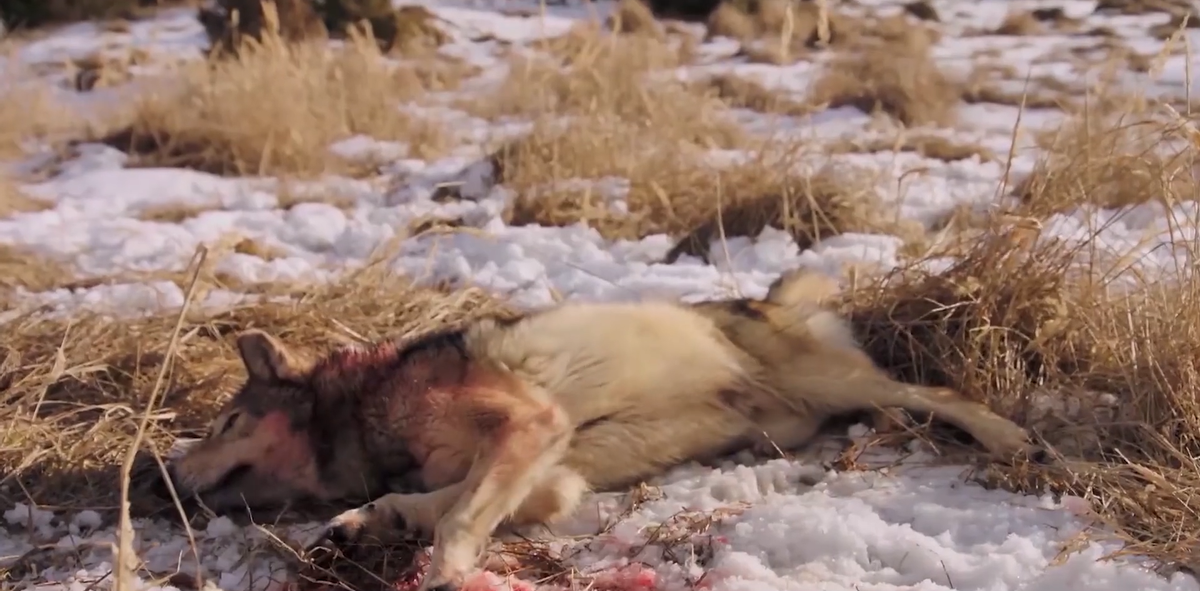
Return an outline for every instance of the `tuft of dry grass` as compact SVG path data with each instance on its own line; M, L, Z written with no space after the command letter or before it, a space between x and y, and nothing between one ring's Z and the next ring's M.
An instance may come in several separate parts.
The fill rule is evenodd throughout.
M210 42L210 51L217 55L236 55L245 40L254 40L261 43L273 36L289 42L327 39L328 33L325 24L317 13L312 2L305 0L218 0L215 5L202 7L198 17L204 26Z
M927 46L888 43L881 46L854 50L838 55L813 84L809 100L814 104L826 104L831 108L854 106L866 112L881 111L908 127L925 125L950 126L957 120L956 111L962 94L960 84L946 75L929 55Z
M1171 13L1171 18L1166 23L1162 23L1151 27L1149 32L1151 36L1159 39L1166 40L1170 38L1182 29L1193 29L1200 28L1200 20L1190 9L1185 11Z
M42 211L51 207L49 203L31 196L20 190L15 179L0 171L0 220L10 217L16 214L23 213Z
M823 39L819 30L821 17L820 8L816 2L796 2L792 0L734 0L721 3L710 16L707 23L709 38L719 36L730 37L744 42L766 37L781 43L783 37L790 37L789 48L794 51L804 48L812 49L824 44L840 43L844 34L853 25L839 13L831 10L826 15L827 36Z
M202 8L198 16L206 30L212 52L221 56L236 56L244 40L264 41L268 36L276 35L289 42L297 42L341 38L351 35L366 36L376 41L380 50L387 53L394 50L406 54L425 54L447 42L450 38L438 25L438 17L421 5L394 7L389 0L330 0L314 4L309 0L219 0L216 5Z
M142 221L177 224L189 219L194 218L208 211L212 211L219 208L212 206L191 205L184 203L171 203L162 205L147 207L141 211L137 217Z
M810 114L814 111L812 106L792 98L782 92L770 89L751 79L733 74L718 74L698 85L701 90L710 89L725 103L731 107L748 109L764 113L774 113L799 116Z
M788 231L802 251L826 238L849 232L889 234L911 240L923 237L924 229L917 223L902 219L878 197L870 171L827 166L805 177L778 172L790 168L784 163L755 162L715 173L710 190L718 193L703 199L678 199L683 235L665 257L663 262L672 263L683 255L697 256L711 263L708 253L713 242L736 236L756 237L768 226ZM680 230L670 227L676 235ZM682 211L685 204L692 206Z
M147 15L155 9L164 6L189 4L191 0L0 0L0 18L5 28L12 30L27 30L73 22L116 19L133 19Z
M1031 245L1038 230L993 224L966 246L958 263L936 274L912 266L868 284L857 285L845 307L874 359L903 380L954 387L1029 426L1048 444L1058 461L1045 466L989 466L982 479L1021 491L1071 493L1091 501L1100 520L1116 527L1131 544L1123 552L1144 553L1166 562L1192 559L1195 541L1196 519L1185 494L1196 486L1200 408L1195 394L1200 376L1193 366L1198 335L1193 334L1200 309L1193 277L1170 287L1147 282L1121 293L1112 280L1076 267L1078 256L1090 246ZM1040 398L1076 411L1047 411L1038 404Z
M905 12L920 20L927 21L940 22L941 20L939 15L934 7L924 0L915 0L905 4L904 7Z
M651 9L643 0L620 0L606 24L613 32L650 35L656 37L662 37L664 34Z
M408 66L390 66L368 39L356 37L344 48L334 50L319 42L287 43L277 36L262 43L246 41L236 59L182 66L178 89L140 94L127 118L130 122L101 134L101 141L132 154L133 165L191 168L224 175L319 174L342 164L328 149L333 142L359 133L378 139L410 142L417 156L435 156L445 145L445 131L436 123L405 114L398 108L400 101L419 97L425 90L420 78Z
M270 261L286 257L286 253L282 250L260 241L249 238L241 238L234 243L231 248L232 252L257 257L266 261Z
M16 60L10 58L0 71L12 81L0 90L0 159L11 160L26 156L25 145L35 140L57 145L82 134L86 127L85 119L57 97L53 88L34 79L33 75L17 64Z
M0 244L0 303L6 299L6 294L17 288L22 288L31 292L45 291L63 286L74 277L74 271L72 267L56 259L26 248L4 244Z
M731 106L791 114L812 112L806 107L777 96L747 80L723 77L691 84L651 77L656 70L678 64L677 50L656 37L631 35L616 43L591 29L580 29L545 45L555 60L514 63L512 76L485 104L462 106L484 116L541 115L530 134L501 146L492 157L497 180L517 193L504 215L510 224L571 225L582 221L609 238L635 238L662 233L683 237L679 252L705 256L716 218L721 217L731 235L756 235L768 224L793 232L802 246L844 231L898 232L911 238L921 234L921 230L889 218L873 192L830 170L803 177L783 172L793 164L770 156L729 167L715 167L704 159L708 149L745 147L748 140L722 118L722 111ZM628 182L619 188L580 180L621 178ZM797 146L763 146L764 150L795 154ZM560 115L574 116L564 123Z
M667 127L666 122L686 127L704 124L686 122L711 107L711 101L700 101L695 105L690 105L696 98L683 82L647 79L656 72L685 64L689 58L687 45L673 45L661 36L638 33L612 36L593 24L574 28L561 36L540 41L533 45L543 53L537 56L514 59L509 65L509 75L488 96L459 102L457 106L470 113L488 119L510 116L539 117L554 115L613 115L641 122L657 121L653 125Z
M682 49L656 37L643 35L605 35L594 28L579 29L541 45L548 57L512 63L509 77L484 100L459 104L460 108L486 118L517 116L533 118L534 126L527 135L505 143L492 154L497 179L518 194L505 215L514 224L543 223L553 225L587 222L606 236L631 238L679 226L679 208L692 208L690 201L710 199L697 195L707 173L701 159L707 150L741 148L748 141L743 131L724 113L729 107L710 93L698 91L694 84L653 75L680 62ZM618 176L628 181L625 208L584 180Z
M1147 110L1124 100L1112 100L1108 106L1102 105L1072 116L1041 139L1048 153L1030 175L1017 184L1013 191L1021 199L1029 215L1043 216L1070 211L1083 205L1105 208L1122 208L1146 202L1156 202L1168 207L1179 202L1194 200L1200 195L1200 180L1195 175L1195 150L1185 128L1177 124L1167 125Z
M1200 133L1172 120L1151 121L1134 102L1111 96L1103 107L1067 122L1044 147L1035 178L1021 187L1025 201L1014 210L973 217L955 241L887 275L858 282L842 304L874 359L902 380L954 387L1028 426L1047 444L1056 460L1048 465L989 466L979 477L989 483L1017 490L1074 494L1090 501L1099 521L1113 527L1128 545L1120 553L1147 554L1164 565L1193 567L1200 521L1188 501L1200 474L1200 374L1195 367L1200 339L1200 294L1193 264L1181 263L1165 272L1179 274L1166 280L1133 268L1145 255L1140 244L1126 248L1102 242L1096 235L1105 228L1087 228L1079 240L1067 241L1043 235L1043 219L1063 211L1096 206L1120 208L1113 220L1145 200L1170 206L1197 195L1190 169L1200 148ZM1200 251L1194 241L1183 237L1171 245L1177 255L1193 261ZM1170 219L1184 237L1195 220Z
M1007 14L1001 23L991 34L997 35L1016 36L1026 36L1043 34L1044 30L1042 22L1029 11L1012 11Z
M526 137L505 144L492 157L498 180L517 193L506 212L506 220L512 224L570 225L583 220L606 237L635 238L679 228L686 211L715 202L706 177L712 178L700 155L708 147L721 147L723 129L714 134L704 127L647 126L613 115L595 116L570 123L565 127L541 123ZM616 176L628 180L628 190L621 195L624 206L618 205L617 196L608 194L583 179L600 179Z
M975 143L958 141L946 137L935 135L903 133L894 138L877 137L866 140L848 138L835 142L827 148L833 153L913 152L925 157L949 162L977 158L982 162L997 161L995 154L985 146Z
M995 70L990 68L977 68L971 75L962 89L962 100L968 104L989 103L1022 107L1028 109L1058 109L1070 112L1075 109L1079 92L1075 89L1055 78L1032 78L1018 89L1004 87L1001 80L996 80ZM1010 82L1012 76L1005 76Z

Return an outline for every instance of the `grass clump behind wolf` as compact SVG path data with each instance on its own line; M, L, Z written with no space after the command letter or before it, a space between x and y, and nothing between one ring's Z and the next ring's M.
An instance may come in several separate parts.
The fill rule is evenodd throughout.
M437 47L448 39L434 23L436 17L426 8L418 6L393 7L389 0L218 0L216 7L203 9L199 16L206 29L212 48L219 53L235 53L242 38L262 41L266 27L277 27L279 36L288 41L344 36L351 29L363 33L368 31L386 53L394 48ZM274 11L274 18L266 15Z
M57 24L99 19L132 18L145 10L171 3L181 3L162 0L0 0L0 19L6 29L27 29Z

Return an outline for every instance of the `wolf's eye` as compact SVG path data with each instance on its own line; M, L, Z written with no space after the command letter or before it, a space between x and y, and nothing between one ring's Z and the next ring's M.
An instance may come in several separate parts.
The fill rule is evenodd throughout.
M220 436L225 434L231 430L236 424L240 416L241 412L234 412L226 417L223 423L219 425L217 429L213 431L215 435Z

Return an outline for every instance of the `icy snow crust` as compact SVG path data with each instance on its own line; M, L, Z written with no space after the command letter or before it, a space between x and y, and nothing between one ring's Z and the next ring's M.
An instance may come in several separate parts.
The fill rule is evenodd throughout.
M391 173L407 175L403 186L387 191L367 181L334 178L310 187L351 197L356 206L346 211L318 202L279 211L274 179L228 179L182 169L123 169L125 154L102 145L88 145L52 179L26 188L56 204L53 209L0 220L0 241L70 257L90 274L182 269L197 246L236 232L288 254L271 261L238 253L224 260L219 270L250 281L331 279L363 262L373 249L416 216L460 218L483 233L408 239L394 269L424 281L464 279L528 305L549 304L553 293L584 299L630 299L653 293L699 300L731 294L761 295L780 271L800 265L837 272L845 263L863 261L894 266L898 237L855 234L833 237L802 253L785 233L768 229L755 239L733 238L714 266L688 258L670 266L655 263L672 244L665 235L634 242L609 242L587 227L506 227L497 216L510 192L494 183L477 141L467 142L450 157L430 162L407 158L408 146L356 136L330 147L342 154L387 158ZM1200 590L1197 580L1182 573L1163 579L1133 559L1097 560L1119 546L1096 541L1061 557L1060 552L1091 522L1083 500L1014 495L964 482L960 468L922 468L919 449L906 463L880 472L825 472L818 461L775 460L748 467L730 461L719 468L684 466L660 478L661 493L573 556L572 563L587 573L645 561L661 589L684 589L698 581L712 590L1017 590ZM49 547L77 559L53 561L63 566L31 574L18 585L75 591L108 587L114 527L90 511L57 514L20 504L4 508L0 528L0 567L37 548ZM881 169L879 193L900 205L902 216L927 222L961 204L991 204L1004 164L973 159L949 163L909 154L844 154L842 161ZM482 79L463 88L483 92L504 66L488 42L472 43L481 33L517 43L564 32L590 11L573 5L549 7L546 19L504 16L487 4L428 2L458 40L442 50L487 67ZM47 63L117 45L197 59L205 39L193 12L181 9L115 34L89 24L74 25L24 47L15 59ZM230 591L283 588L286 577L278 561L249 551L267 543L265 531L218 518L196 534L205 585ZM951 33L934 49L939 60L968 69L979 49L1002 49L1001 59L1019 70L1079 79L1068 64L1046 59L1060 49L1094 43L1096 38L1057 36L955 38ZM184 295L173 283L163 282L28 294L29 303L50 304L63 315L86 307L122 316L178 306ZM1142 205L1107 229L1103 242L1121 253L1138 244L1146 256L1134 258L1149 270L1173 266L1167 218L1194 215L1195 202L1167 211L1160 205ZM631 556L649 530L682 512L727 512L728 517L711 532L712 555L706 567L667 560L655 546ZM803 93L820 62L781 66L741 63L727 38L700 45L703 63L674 72L682 77L732 71L777 88ZM835 109L804 119L770 120L748 111L739 114L751 131L827 139L864 135L868 117L855 109ZM184 532L159 521L138 520L136 547L151 573L196 572ZM1007 154L1017 111L1006 105L965 105L958 136ZM1167 17L1091 15L1095 1L1066 0L1052 4L1118 32L1137 50L1152 55L1162 44L1144 32ZM1007 10L1041 3L935 1L949 30L996 25ZM523 123L494 126L447 107L427 110L428 117L452 118L465 139L521 134ZM598 495L560 535L595 532L604 518L622 512L621 495ZM150 208L174 203L220 207L178 224L141 221L137 214ZM1183 94L1184 59L1176 54L1156 81L1130 80L1151 92ZM1051 221L1047 232L1069 239L1096 212L1075 212ZM458 181L467 200L441 205L430 198L436 185ZM589 181L621 208L627 184L622 178ZM1051 125L1061 113L1032 109L1022 119L1027 129ZM285 539L303 540L314 534L317 524L268 529ZM1019 143L1013 171L1030 170L1034 154ZM244 296L213 291L204 305L232 304ZM745 155L713 153L714 167ZM95 93L85 100L113 100L112 93ZM175 589L145 581L143 589ZM602 18L608 3L593 6Z

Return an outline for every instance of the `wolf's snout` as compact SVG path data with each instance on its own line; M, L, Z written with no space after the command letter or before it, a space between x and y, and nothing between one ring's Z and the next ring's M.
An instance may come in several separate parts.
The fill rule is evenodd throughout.
M171 490L173 489L180 495L185 494L180 490L179 481L174 466L168 462L165 466L165 471L155 471L156 475L151 484L150 489L151 493L161 498L168 499L172 496Z

